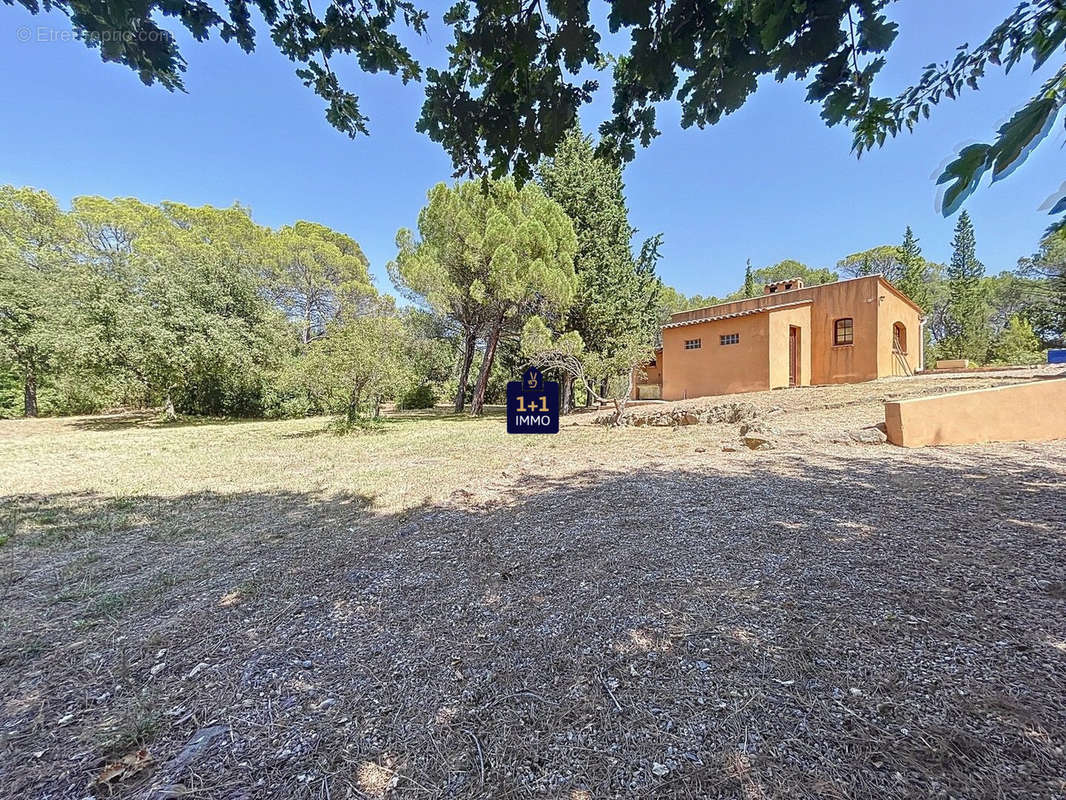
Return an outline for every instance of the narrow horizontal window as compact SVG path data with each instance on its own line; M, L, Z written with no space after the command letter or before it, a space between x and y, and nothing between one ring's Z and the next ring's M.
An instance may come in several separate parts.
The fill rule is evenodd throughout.
M843 318L835 321L834 342L835 345L844 345L853 344L854 340L853 322L853 318Z
M739 343L739 334L735 333L734 334L722 335L720 337L720 345L730 345Z
M685 340L684 347L686 350L701 349L701 339L693 339L691 340Z

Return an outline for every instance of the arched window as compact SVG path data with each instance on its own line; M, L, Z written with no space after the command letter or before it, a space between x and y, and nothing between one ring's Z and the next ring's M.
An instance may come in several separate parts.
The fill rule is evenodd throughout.
M853 318L842 318L835 321L834 338L834 345L852 345L854 341Z
M893 326L893 349L903 354L907 354L907 336L905 326L900 322L896 322Z

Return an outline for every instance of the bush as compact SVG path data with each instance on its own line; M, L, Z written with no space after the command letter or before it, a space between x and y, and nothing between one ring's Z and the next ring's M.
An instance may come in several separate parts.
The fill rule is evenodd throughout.
M401 399L401 404L404 409L422 409L433 408L436 404L438 398L429 384L423 384L408 391Z
M994 363L1000 364L1023 365L1039 364L1046 360L1046 355L1029 322L1018 316L1012 316L1006 327L995 339L990 349L990 360Z

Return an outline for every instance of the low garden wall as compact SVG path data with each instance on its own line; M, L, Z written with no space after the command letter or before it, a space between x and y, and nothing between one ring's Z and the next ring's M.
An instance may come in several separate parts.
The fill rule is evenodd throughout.
M1060 378L886 403L885 408L885 421L888 440L894 444L907 447L975 443L995 441L1041 441L1066 438L1066 379Z

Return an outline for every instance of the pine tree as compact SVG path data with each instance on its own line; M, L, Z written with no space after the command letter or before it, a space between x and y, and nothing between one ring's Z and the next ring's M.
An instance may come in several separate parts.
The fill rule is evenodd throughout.
M987 310L982 284L985 269L976 256L976 245L973 225L967 212L963 211L959 218L952 243L953 251L947 270L949 297L945 325L947 336L942 349L945 354L958 358L965 358L978 362L986 360L988 351Z
M561 206L573 222L579 246L573 263L578 279L578 295L570 311L570 329L577 330L589 351L605 353L611 351L613 337L638 327L651 327L655 320L654 301L659 282L647 269L641 269L630 247L635 230L629 223L620 167L596 156L592 140L575 127L559 146L553 158L543 163L537 174L546 194Z
M925 261L922 257L918 239L908 225L905 230L903 242L900 248L900 260L902 264L902 270L899 281L899 289L916 303L926 312L929 312L929 296L927 284L925 277L926 268Z
M534 312L560 316L569 308L575 292L574 257L577 245L573 224L564 211L534 183L526 183L520 190L511 179L486 183L478 181L460 183L453 187L440 183L428 192L429 202L419 214L419 239L403 228L396 237L401 251L388 272L400 278L406 290L422 295L435 310L462 325L471 306L475 319L482 320L480 331L485 347L470 407L471 415L481 415L496 354L506 333L517 331Z
M744 296L748 298L756 297L755 284L752 272L751 261L749 257L746 262L746 266L744 282Z

